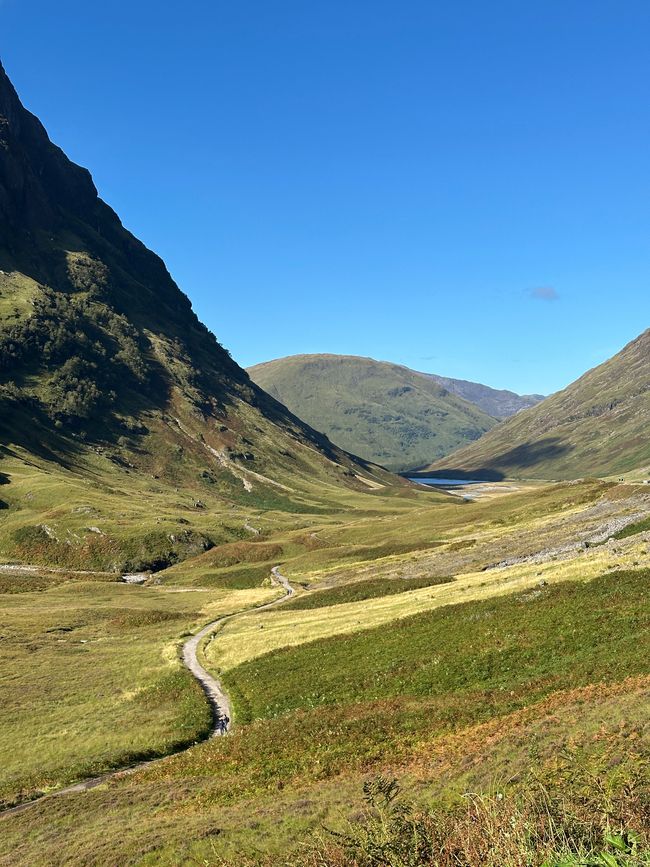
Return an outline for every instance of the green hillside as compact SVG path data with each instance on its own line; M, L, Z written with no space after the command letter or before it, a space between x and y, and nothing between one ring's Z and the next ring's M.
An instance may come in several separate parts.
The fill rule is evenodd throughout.
M571 479L588 476L606 477L638 470L648 475L650 462L650 332L649 328L611 359L588 372L564 390L553 395L537 406L505 421L478 442L463 448L443 460L432 464L431 469L444 475L461 471L470 475L498 478L505 476L547 479Z
M442 457L460 445L477 439L494 426L497 421L478 408L452 393L433 380L399 365L353 356L321 355L301 355L276 360L249 368L251 378L277 400L343 448L395 471L405 471L428 464L436 457Z
M115 213L99 198L89 173L71 162L50 140L40 122L23 107L0 66L0 484L0 558L62 566L119 570L162 567L220 542L251 535L246 526L253 509L289 514L337 507L339 494L403 484L381 470L348 456L255 385L193 313L190 302L173 281L163 262L124 228Z

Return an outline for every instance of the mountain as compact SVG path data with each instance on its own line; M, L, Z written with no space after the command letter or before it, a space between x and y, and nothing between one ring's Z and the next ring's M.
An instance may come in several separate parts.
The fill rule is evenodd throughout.
M498 390L482 384L469 381L450 378L428 373L419 374L430 378L449 391L477 406L484 412L497 419L501 420L539 403L544 399L543 395L534 394L528 395L520 395L508 390Z
M92 562L103 568L133 568L172 562L192 550L247 534L246 510L304 511L348 489L364 490L404 483L338 449L253 383L199 320L160 259L125 229L112 209L99 198L89 172L71 162L49 139L41 122L24 108L0 65L0 484L0 551L4 557L70 565Z
M360 357L323 354L291 356L248 368L251 378L271 395L313 426L323 431L340 446L395 471L406 471L429 463L434 456L441 457L460 445L477 439L496 424L495 419L431 379L402 366Z
M433 464L430 468L442 475L461 472L473 476L498 478L505 476L547 479L571 479L579 477L616 475L646 467L650 460L650 329L645 331L611 359L588 372L564 390L546 399L538 405L503 422L482 439Z

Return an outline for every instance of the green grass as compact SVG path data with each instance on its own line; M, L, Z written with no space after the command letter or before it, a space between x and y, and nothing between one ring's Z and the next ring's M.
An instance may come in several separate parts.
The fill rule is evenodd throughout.
M268 863L295 863L287 855L321 823L340 828L343 818L358 807L362 778L388 766L407 778L420 804L435 796L451 803L464 791L481 791L502 780L507 787L528 785L537 773L558 777L563 792L573 791L578 805L592 779L614 798L641 767L647 743L647 678L629 676L647 670L647 648L639 639L647 625L647 572L612 574L585 584L562 585L530 598L513 597L468 604L412 618L393 630L369 630L347 638L319 642L257 660L232 672L246 694L235 695L240 722L247 707L255 722L239 727L233 737L203 744L121 782L117 781L86 796L43 805L29 813L3 820L2 854L28 864L105 863L109 859L141 864L217 863L240 864L245 857L274 853ZM341 682L329 674L329 666L337 666Z
M551 527L548 545L569 540L569 534L562 524L565 516L591 504L615 495L616 485L594 479L575 484L538 486L496 499L465 503L457 498L433 492L434 499L393 511L388 510L365 516L361 512L351 515L349 520L319 531L308 550L294 552L288 565L288 574L295 574L298 580L305 574L316 572L318 577L332 573L338 575L343 567L360 578L358 567L366 562L373 564L381 557L397 556L422 550L449 552L454 555L444 573L451 575L459 571L458 564L465 562L464 555L469 551L478 568L533 546L536 551L544 546L546 526L551 518L559 519ZM485 558L485 538L487 534L503 538L502 556L496 551ZM483 545L476 544L477 536L482 536Z
M9 327L29 314L32 301L38 290L38 284L28 277L16 271L11 273L0 273L0 326Z
M11 625L11 639L0 642L0 666L13 677L3 684L0 747L9 756L1 794L8 801L114 766L131 758L165 752L194 736L207 709L202 694L181 670L173 680L176 641L191 625L246 604L242 600L262 584L276 563L296 579L317 587L337 576L337 587L305 592L303 599L329 601L327 613L336 613L342 601L361 592L369 619L384 593L399 587L416 594L461 569L499 559L501 554L572 537L582 508L618 496L615 486L597 482L543 488L469 505L428 490L407 495L324 491L334 507L331 514L294 515L220 506L208 491L205 510L193 508L191 497L181 492L170 502L167 489L136 474L116 475L113 489L88 484L71 471L65 478L42 475L5 457L13 481L1 489L12 505L1 514L0 538L9 538L16 527L43 522L61 539L96 525L111 539L128 540L149 532L175 535L186 530L215 536L216 547L162 571L160 588L126 588L103 575L92 581L69 580L64 574L3 576L5 589L23 591L2 596L2 622ZM232 818L228 839L250 852L249 811L261 811L268 847L282 851L297 834L304 835L322 811L347 809L359 784L357 776L389 759L397 764L411 761L424 744L464 727L510 713L548 693L536 683L514 689L474 686L429 695L389 690L384 683L376 699L352 691L336 707L316 678L312 698L279 693L279 716L241 724L262 711L235 690L237 733L232 739L196 748L154 768L131 795L92 795L111 810L111 819L66 799L58 806L70 819L54 821L57 851L72 864L94 851L100 865L116 851L138 853L169 847L168 864L176 864L179 851L220 824L224 809ZM314 795L314 806L300 808L288 824L274 813L279 790L293 816L295 792L312 785L327 787L338 777L336 793ZM19 844L25 861L38 864L39 830ZM136 821L152 829L141 838L129 832L122 843L113 834ZM310 614L297 599L296 610L267 615L264 621ZM42 685L47 712L39 718L32 713ZM54 807L44 805L29 817L38 829L41 821ZM291 669L293 656L282 650L278 665ZM411 577L385 581L386 568ZM311 676L298 655L296 671L301 678ZM369 635L392 634L389 622ZM190 847L205 856L211 852L198 842ZM261 530L257 538L244 528L245 522ZM167 593L185 586L200 592ZM177 818L180 803L188 818ZM406 599L409 593L386 598Z
M11 432L0 430L2 440L25 443L0 449L0 499L7 508L0 508L0 562L25 562L72 569L93 569L119 572L150 568L159 569L191 559L208 547L248 541L264 545L264 537L315 523L319 526L349 521L354 513L357 517L413 511L440 498L434 493L387 487L374 492L344 475L344 470L328 462L323 466L314 450L295 442L293 460L283 456L274 468L261 459L246 474L233 463L233 472L215 462L201 441L202 431L195 429L196 441L170 431L169 426L157 417L149 420L149 433L141 438L136 452L111 445L92 448L44 434L27 411L13 406L0 415L0 428L11 419ZM288 494L250 474L268 472L292 487ZM199 473L209 467L216 482L206 487ZM117 451L134 466L124 466L111 460ZM259 537L246 527L260 528ZM170 444L181 449L177 455ZM244 480L253 490L244 489Z
M44 570L40 572L26 572L22 574L7 572L0 572L0 597L4 594L21 594L49 590L66 583L75 577L65 572L48 572ZM116 583L118 579L114 574L99 574L84 576L84 580L88 582L101 582Z
M228 541L161 574L164 588L129 588L111 582L109 574L70 582L64 573L19 576L2 574L3 618L11 632L3 632L1 670L13 673L6 685L5 747L25 739L24 756L13 770L8 766L3 791L7 797L74 779L89 770L118 764L128 756L166 750L179 735L178 712L171 698L152 713L138 689L165 675L170 662L161 652L193 622L206 622L222 602L224 611L248 588L260 587L278 560L300 575L305 568L356 569L355 561L378 564L377 555L394 557L396 563L410 564L410 550L437 557L442 549L435 536L447 537L454 557L475 556L479 543L464 544L462 534L486 528L492 533L522 536L521 527L540 517L573 510L609 492L608 485L589 483L569 488L553 488L509 497L497 502L465 505L435 493L409 499L377 497L348 492L346 502L367 507L331 517L327 523L314 516L296 530L286 516L246 514L239 517L261 527L265 535L253 541ZM158 532L209 531L215 516L167 503L154 490L140 498L130 494L141 480L125 475L119 516L108 512L106 492L71 477L66 505L55 505L62 491L59 480L25 469L8 487L22 508L6 516L3 532L12 533L28 514L46 514L46 522L60 538L97 524L108 537L130 534L138 523ZM410 579L361 581L297 599L296 616L304 604L331 603L361 596L370 604L388 591L435 585L439 578L429 570ZM28 702L16 710L16 701L45 681L50 705L62 689L66 697L59 709L36 719ZM204 587L204 593L164 594L165 585ZM115 696L135 690L135 699L116 703ZM197 714L204 714L205 706L197 692ZM236 519L233 509L229 517L234 534ZM347 546L356 539L352 558ZM183 514L191 524L178 522ZM46 632L61 627L71 631ZM281 532L271 532L275 522Z
M195 624L266 597L268 591L192 593L170 593L158 589L103 582L65 581L13 576L10 581L22 588L22 593L0 594L0 669L4 673L0 685L0 802L21 801L35 793L144 758L166 754L196 741L208 731L211 717L202 690L178 659L179 637Z
M378 628L280 651L226 672L223 678L233 698L240 735L219 749L220 790L212 790L210 802L230 803L246 795L257 796L278 782L293 787L309 779L324 780L365 769L379 762L404 762L441 736L510 716L564 691L570 693L595 683L618 683L633 675L648 673L648 644L640 639L647 631L650 612L646 596L650 571L612 574L587 583L566 584L535 593L455 606ZM581 723L597 732L601 719L597 711L591 723L586 705ZM188 761L198 774L202 755ZM629 710L630 723L637 713Z
M584 584L566 584L529 591L517 597L504 597L445 608L396 621L354 635L338 636L279 651L227 670L223 678L231 691L240 721L272 718L299 709L417 697L429 699L444 695L446 703L469 701L471 707L478 696L490 695L490 706L476 705L478 714L506 712L521 702L537 700L550 691L590 683L595 675L608 681L647 671L649 645L641 638L650 624L648 596L650 570L607 575Z
M650 517L629 525L614 535L615 539L620 540L625 539L640 533L650 530Z
M352 587L363 580L388 581L375 599L345 602L311 609L286 607L240 618L225 625L222 640L209 646L207 655L221 671L274 650L332 636L356 632L361 628L388 626L392 621L443 606L536 589L541 580L551 585L564 581L589 580L609 570L639 567L646 553L638 536L617 544L583 549L575 542L630 508L630 501L621 496L622 488L590 483L581 485L557 486L540 491L469 505L456 505L457 526L453 528L453 511L441 505L402 517L359 520L352 526L328 529L310 535L315 547L301 552L296 544L283 543L282 571L298 586L313 588L300 596L307 598L316 589ZM393 537L399 541L395 549L411 548L411 552L371 558L378 549L385 551ZM413 581L420 588L386 596L386 592L401 586L404 581ZM489 568L509 557L522 557L522 563L504 568ZM356 590L335 590L340 601ZM545 550L541 563L526 556ZM454 576L454 582L437 584L435 579ZM432 535L440 535L444 539L431 547ZM348 541L354 533L360 542L354 547ZM565 549L568 544L576 547L568 556ZM564 553L554 557L554 548Z
M444 556L447 545L451 557L481 557L481 544L474 535L485 532L510 541L523 538L525 526L538 538L535 520L574 511L611 491L607 484L589 483L579 486L555 487L508 497L500 501L464 505L434 493L408 499L375 497L349 491L346 502L367 507L328 518L290 519L280 514L239 516L263 528L260 539L228 541L161 574L162 588L130 588L114 583L109 574L71 581L65 573L1 575L3 624L0 665L11 676L3 682L3 748L11 751L16 742L22 745L6 765L2 791L7 800L120 763L131 757L166 751L198 732L206 719L204 699L188 677L185 685L197 715L193 725L178 703L178 682L154 708L150 703L150 689L178 663L165 652L192 623L204 623L219 611L242 607L250 588L260 588L276 561L286 562L289 572L314 577L304 569L359 570L358 562L379 568L384 561L403 567L413 564L424 571L405 580L375 578L321 591L310 591L294 603L296 617L306 606L328 602L328 611L336 612L338 603L356 598L370 606L388 591L422 589L440 583L434 571L411 558L411 550L428 558ZM11 534L27 514L46 514L46 523L61 537L96 524L110 537L131 533L139 521L157 533L186 530L185 514L195 532L209 532L215 517L168 503L153 490L142 500L131 495L134 478L126 475L120 501L123 511L117 516L108 512L106 491L71 478L66 505L55 505L62 489L59 480L26 469L12 481L15 515L8 514L2 531ZM360 754L375 755L376 741L357 730ZM166 594L165 586L204 588L202 593ZM424 728L429 711L423 708L416 724L407 713L403 725ZM32 712L42 696L48 710L40 717ZM382 730L371 713L367 725ZM234 535L236 518L232 509L229 517ZM462 535L471 531L471 545ZM236 713L246 714L243 703Z
M452 582L453 578L423 576L418 578L406 579L372 579L355 582L324 590L309 592L289 601L283 605L283 611L292 610L306 610L332 606L349 602L354 602L394 595L425 587L433 586Z
M510 514L503 506L468 507L433 492L418 492L412 496L381 496L337 489L336 496L346 509L328 516L303 517L219 507L206 494L207 509L194 509L189 494L181 492L170 502L167 489L141 475L116 471L114 488L85 481L79 473L45 474L20 462L15 456L5 456L2 467L10 471L11 484L3 485L12 507L2 513L0 540L15 540L17 530L43 523L57 538L51 545L46 531L39 531L35 542L28 533L25 555L70 549L59 561L62 567L112 566L144 538L155 541L151 553L170 545L185 545L184 539L210 534L223 543L160 574L163 588L129 588L116 583L110 573L71 579L69 573L0 574L1 603L3 619L0 668L11 675L2 684L4 706L2 746L12 754L3 774L1 793L8 801L121 763L133 757L164 752L195 736L205 722L205 702L191 679L180 673L197 715L193 724L182 710L177 682L166 699L151 707L150 690L177 662L163 654L193 622L205 622L219 610L242 607L247 588L260 588L275 563L288 561L297 568L348 565L387 555L401 557L414 550L435 553L441 545L432 536L437 523L443 536L460 532L455 522L459 516L490 521L493 514ZM607 487L590 486L588 492L555 493L512 498L512 512L527 520L532 510L549 510L598 495ZM430 575L401 583L363 585L376 593L438 583ZM204 588L202 593L164 594L165 586ZM330 601L360 592L353 588L332 591ZM261 536L252 539L245 522L261 528ZM42 698L47 710L39 716L32 711ZM350 557L349 540L357 534L359 543ZM314 532L333 537L324 543L313 537Z
M249 589L262 586L264 582L268 582L272 567L276 565L276 561L270 561L266 564L237 566L215 572L206 572L195 582L197 586L214 588L233 589Z

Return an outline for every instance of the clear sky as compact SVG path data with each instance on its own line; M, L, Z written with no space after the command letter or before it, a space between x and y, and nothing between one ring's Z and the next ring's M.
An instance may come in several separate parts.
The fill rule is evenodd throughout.
M125 225L162 256L203 320L243 366L293 353L327 352L365 355L524 392L552 392L611 355L650 324L650 3L646 0L206 0L109 0L0 0L0 55L25 104L42 118L55 142L92 171L101 195L118 211Z

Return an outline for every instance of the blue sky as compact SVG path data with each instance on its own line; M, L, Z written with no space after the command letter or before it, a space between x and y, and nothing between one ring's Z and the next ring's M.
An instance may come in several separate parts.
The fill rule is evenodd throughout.
M42 118L52 137L74 160L90 168L102 196L118 211L125 225L162 256L203 320L243 366L300 351L365 355L524 392L551 392L611 355L650 324L650 51L650 5L647 1L557 0L398 0L188 0L182 4L156 0L112 0L107 4L76 0L0 0L0 55L25 104Z

